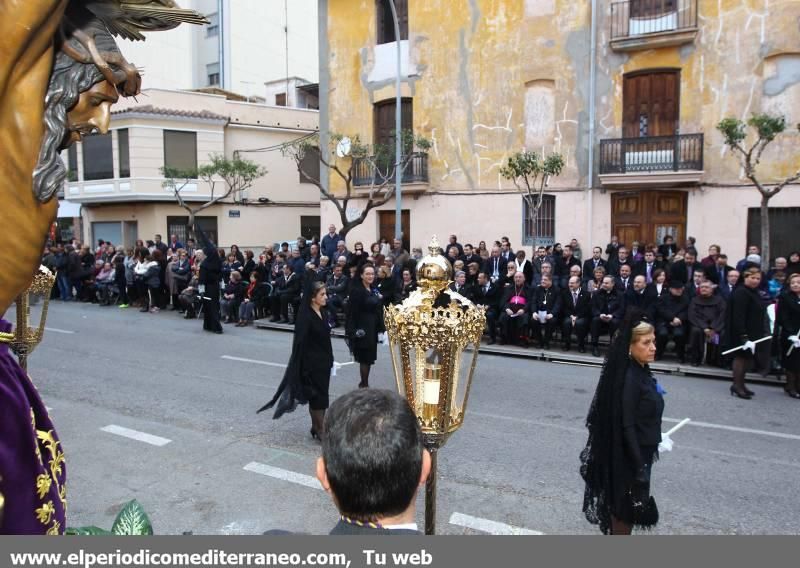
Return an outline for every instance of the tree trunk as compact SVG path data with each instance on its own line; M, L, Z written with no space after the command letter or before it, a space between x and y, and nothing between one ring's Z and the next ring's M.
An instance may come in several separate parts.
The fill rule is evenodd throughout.
M769 270L770 264L770 236L769 213L768 205L770 197L762 194L760 209L761 233L761 268L765 271Z
M188 224L188 237L192 239L197 243L196 232L196 224L195 215L194 211L189 211Z

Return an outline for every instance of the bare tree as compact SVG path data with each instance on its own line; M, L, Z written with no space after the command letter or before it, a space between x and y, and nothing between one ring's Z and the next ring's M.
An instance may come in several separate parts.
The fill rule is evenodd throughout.
M534 152L525 151L516 153L509 157L507 163L500 170L500 175L512 181L526 203L533 233L534 243L538 237L537 224L539 213L542 203L544 190L548 185L551 177L560 175L564 165L563 157L557 153L552 153L546 157Z
M189 219L188 224L190 235L194 239L196 230L195 219L198 214L232 196L237 200L241 198L241 193L253 186L255 180L266 175L267 170L254 162L243 159L236 154L231 160L222 155L215 154L210 156L210 162L197 169L187 170L165 167L160 169L165 179L162 185L172 191L179 205L187 211ZM207 201L194 205L186 201L182 193L188 185L196 183L198 179L206 183L210 189L210 197Z
M770 236L769 201L788 185L800 179L800 169L776 184L768 184L760 179L757 169L764 151L769 144L780 134L785 131L787 126L785 117L766 114L754 114L747 122L734 118L726 118L718 123L717 128L724 136L725 143L739 160L744 176L753 183L761 195L760 212L760 228L762 269L767 270L770 265ZM748 137L747 126L755 130L755 140L749 147L746 141Z
M282 147L283 155L294 160L300 175L318 188L323 199L330 201L338 210L341 226L339 233L344 239L348 232L365 221L370 211L387 203L395 196L395 175L402 175L406 167L414 158L416 153L427 153L431 146L429 141L408 131L402 131L403 146L406 150L400 163L395 163L393 155L386 145L375 145L371 147L362 143L357 135L349 138L337 133L330 136L329 159L321 155L318 136L307 137L288 143ZM338 192L324 185L319 178L304 167L308 159L319 159L320 164L344 183L344 192ZM365 200L359 215L352 219L348 218L348 207L352 199ZM357 174L364 179L364 175L370 180L368 185L359 186L358 192L353 189Z

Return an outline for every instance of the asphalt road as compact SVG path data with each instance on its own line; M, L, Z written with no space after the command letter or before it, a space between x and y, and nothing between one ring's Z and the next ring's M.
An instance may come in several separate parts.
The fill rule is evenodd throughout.
M69 524L109 526L122 504L135 497L146 507L159 534L256 534L276 528L324 535L336 522L336 510L313 478L319 447L309 438L309 418L304 408L278 421L254 413L280 383L291 340L290 333L228 327L224 336L203 333L199 320L185 321L175 313L144 314L131 310L55 302L50 311L45 340L30 359L30 372L57 426L67 456ZM465 423L439 455L438 533L447 534L522 531L550 534L596 533L582 516L583 485L578 473L578 455L587 437L583 422L600 372L595 368L481 355ZM756 386L757 396L749 402L730 397L726 382L676 376L658 377L667 391L665 415L674 422L687 416L696 421L675 435L676 450L661 457L653 472L653 492L659 503L661 519L656 534L797 534L800 497L800 403L785 396L779 387ZM375 387L395 389L387 352L381 351L370 382ZM333 397L357 386L357 367L346 365L332 383ZM337 362L350 361L343 341L334 341ZM422 496L417 515L422 525Z

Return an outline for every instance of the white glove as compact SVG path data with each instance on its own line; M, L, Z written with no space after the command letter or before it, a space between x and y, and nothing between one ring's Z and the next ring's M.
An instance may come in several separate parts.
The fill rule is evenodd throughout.
M670 434L662 433L662 437L661 441L658 446L658 450L660 453L667 452L671 451L673 447L673 441L669 435Z
M789 336L788 340L792 343L793 347L796 348L800 349L800 334L798 335Z
M756 349L756 345L755 342L751 341L747 340L742 348L742 350L749 350L754 354Z

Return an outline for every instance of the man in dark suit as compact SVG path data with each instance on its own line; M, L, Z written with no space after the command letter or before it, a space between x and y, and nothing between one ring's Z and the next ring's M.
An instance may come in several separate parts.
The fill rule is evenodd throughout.
M474 262L482 266L483 260L478 253L477 255L472 244L465 244L463 247L464 252L463 255L463 259L466 266Z
M496 283L505 275L506 271L507 261L504 261L501 257L500 247L494 246L491 250L489 259L488 257L483 265L483 270L490 278L493 283Z
M703 267L696 259L696 251L686 251L683 260L674 262L670 270L670 281L681 281L685 286L693 282L693 276L696 271L703 271Z
M615 235L611 237L611 242L607 246L605 250L609 264L610 264L617 260L619 249L625 245L621 243L620 244L618 236Z
M561 323L562 337L564 341L564 350L568 352L571 348L571 334L575 332L577 339L579 352L585 353L585 341L591 318L590 294L582 289L580 279L573 275L569 280L567 289L562 292L561 307L562 322Z
M725 281L719 285L718 289L721 296L727 301L731 296L738 282L740 275L739 271L732 269L727 272Z
M472 302L473 296L473 289L471 285L467 283L466 273L459 269L454 276L454 282L449 285L450 290L459 294Z
M515 259L515 256L512 250L511 251L510 243L506 241L501 243L500 252L500 257L505 261L506 265Z
M643 275L647 284L653 283L653 274L657 269L662 268L662 264L656 261L655 251L645 251L643 260L635 265L634 275Z
M638 275L633 278L633 286L625 292L625 308L626 312L631 309L638 309L652 324L655 316L655 305L657 300L655 288L648 286L643 275Z
M662 256L665 261L669 261L674 256L678 249L677 245L674 242L674 238L670 235L666 235L663 239L663 243L658 247L658 251Z
M373 389L356 389L338 398L330 406L324 419L324 440L321 457L316 460L316 475L322 487L331 497L340 514L340 520L331 531L331 535L377 535L420 534L415 521L417 492L430 475L431 461L429 452L424 448L422 435L417 419L405 399L392 391Z
M684 283L679 280L672 280L670 284L669 294L660 297L656 306L656 342L657 352L656 359L662 358L668 342L671 337L675 343L675 350L681 362L685 362L685 345L688 338L688 317L689 299L684 293Z
M624 264L620 266L617 283L617 289L624 295L627 291L631 289L633 285L633 279L631 266L627 264Z
M571 245L563 245L563 252L556 265L555 270L558 280L556 284L563 289L567 287L568 282L570 275L570 270L572 266L581 266L580 261L573 256Z
M593 278L594 270L598 267L607 267L607 262L601 257L602 253L602 249L599 247L594 247L592 251L592 257L584 261L582 271L584 284Z
M556 327L561 306L561 298L557 291L553 286L552 281L548 276L543 276L541 280L541 284L535 289L532 295L531 316L531 327L534 337L542 348L549 350L553 332Z
M473 292L473 299L476 304L480 306L485 306L486 310L486 320L489 336L489 345L496 343L496 336L500 295L499 287L490 281L489 275L484 272L479 272L477 280L477 284Z
M540 246L536 248L536 249L532 263L534 271L534 275L537 276L541 274L542 270L541 268L543 263L549 262L552 267L553 262L552 258L547 256L546 250L544 246Z
M632 274L634 266L634 263L630 257L627 248L621 245L617 251L617 257L614 259L609 259L607 267L609 274L616 277L620 275L620 271L621 267L626 265L630 267Z
M288 308L290 302L296 310L299 303L301 287L300 277L294 273L291 264L288 263L283 266L283 274L277 280L271 299L272 322L289 323Z
M725 283L727 279L727 274L733 269L727 264L728 258L726 254L718 254L715 265L706 267L705 271L707 279L713 283L719 285Z
M624 300L616 288L615 278L611 275L603 278L601 289L595 292L591 300L592 315L591 326L592 356L599 356L599 337L602 331L607 331L611 339L619 326L624 314Z

